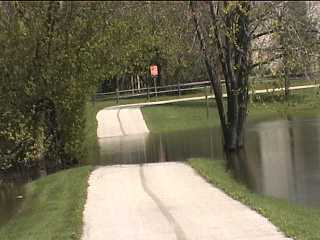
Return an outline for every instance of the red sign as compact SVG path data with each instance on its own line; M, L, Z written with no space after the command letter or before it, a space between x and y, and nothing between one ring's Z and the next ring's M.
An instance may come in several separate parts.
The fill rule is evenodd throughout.
M151 76L154 77L158 76L158 66L153 64L153 65L150 66L150 68Z

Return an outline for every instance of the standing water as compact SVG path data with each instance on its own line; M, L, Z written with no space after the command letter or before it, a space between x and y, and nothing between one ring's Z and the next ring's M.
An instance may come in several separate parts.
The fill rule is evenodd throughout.
M320 119L289 119L284 120L260 123L247 129L247 142L246 146L247 156L246 161L243 162L243 166L249 187L257 192L276 197L288 199L290 201L299 203L310 206L315 206L320 207Z
M245 183L252 190L259 193L280 198L310 206L320 207L320 119L298 119L294 119L262 122L247 126L246 133L246 140L245 155L233 170L236 178ZM99 139L99 155L96 160L96 165L123 164L133 164L168 161L184 161L190 158L203 158L224 159L220 130L216 129L198 129L194 130L173 132L162 134L151 134Z
M16 182L8 182L4 183L0 183L0 226L4 223L8 221L18 210L22 202L23 193L23 189L22 184L20 184Z
M245 155L234 166L233 172L237 180L244 182L252 190L258 193L285 199L308 206L320 207L320 119L292 119L262 122L246 126L246 140ZM91 158L95 159L95 165L126 164L135 164L168 161L185 161L190 158L197 158L224 159L220 129L197 129L186 131L180 131L161 134L151 134L99 139L98 149L92 149ZM0 226L11 218L18 210L22 200L19 196L23 194L22 184L12 183L0 184Z

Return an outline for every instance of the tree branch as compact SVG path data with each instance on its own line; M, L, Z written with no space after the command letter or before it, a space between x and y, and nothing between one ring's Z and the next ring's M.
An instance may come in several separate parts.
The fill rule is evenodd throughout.
M263 32L253 35L252 37L252 40L259 38L263 36L271 34L275 32L274 30L271 30Z
M223 133L225 140L227 140L227 127L225 114L224 109L221 86L219 81L218 81L213 68L210 64L210 62L202 32L201 33L200 25L198 19L196 15L195 7L195 3L194 1L190 1L190 5L189 3L191 13L193 18L194 25L197 33L198 38L204 59L204 60L212 87L214 91L216 101L220 118L220 121Z
M263 61L252 64L251 64L249 68L252 70L254 68L258 66L264 65L272 62L273 61L274 61L283 57L283 54L279 54L279 55L273 57L273 58Z

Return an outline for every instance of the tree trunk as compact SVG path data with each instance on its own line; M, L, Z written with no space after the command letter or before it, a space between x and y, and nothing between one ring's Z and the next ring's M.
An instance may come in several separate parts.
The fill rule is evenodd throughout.
M199 41L200 42L200 46L204 60L208 75L210 81L213 88L219 114L220 122L225 142L227 138L228 140L227 134L228 130L227 128L225 114L224 110L223 99L222 90L220 82L221 81L216 78L216 74L214 71L213 67L211 66L207 51L205 42L203 37L195 10L194 2L190 0L190 7L193 18L194 23Z
M131 86L130 86L132 94L134 94L134 76L132 75L131 74L130 79Z
M283 76L284 84L284 88L285 90L284 93L286 101L290 93L289 89L290 85L288 77L288 72L289 74L288 67L288 46L287 48L288 43L285 41L285 37L286 31L285 33L285 28L283 25L283 19L285 12L286 7L285 3L283 3L278 16L278 19L280 27L280 45L283 50L282 59L282 71L281 75Z
M219 60L225 80L227 95L227 114L225 113L223 103L221 83L217 78L215 69L209 59L206 45L195 10L194 2L190 1L190 7L194 23L207 70L215 95L221 124L223 132L225 149L228 151L236 151L243 146L243 130L247 112L248 94L249 60L250 37L248 28L249 24L249 20L247 12L250 10L250 3L246 2L238 3L239 5L227 11L229 3L225 2L222 11L218 12L220 5L217 6L217 12L215 12L213 3L209 2L210 11L214 33L214 41L217 47ZM220 20L223 19L223 25L218 19L217 14L219 14ZM220 29L222 24L226 29ZM237 26L237 31L234 30L234 26ZM234 34L233 38L230 37L231 33Z
M64 141L58 127L57 118L56 108L54 102L50 99L45 97L36 101L34 105L34 120L38 122L38 124L43 124L45 128L45 142L42 144L49 145L43 157L45 158L45 167L47 172L52 172L60 168L64 168L68 165L73 164L73 160L66 153L64 149Z

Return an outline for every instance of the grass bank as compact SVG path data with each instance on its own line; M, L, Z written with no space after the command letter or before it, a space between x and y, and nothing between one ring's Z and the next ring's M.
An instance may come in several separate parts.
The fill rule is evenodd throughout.
M239 201L258 212L267 218L283 232L288 236L298 240L316 240L320 239L320 230L319 226L320 220L320 209L305 208L305 207L288 202L288 201L276 199L271 197L264 196L251 192L246 186L239 183L225 170L224 162L220 161L215 161L207 159L190 159L188 162L197 172L234 199Z
M219 126L219 118L215 104L214 99L209 99L209 110L207 116L207 109L205 100L172 103L163 105L143 107L142 111L148 127L153 132L166 132ZM310 117L320 115L320 106L319 102L320 98L318 94L318 89L309 89L294 91L286 102L279 94L268 94L260 95L253 101L249 103L248 116L248 122L253 122L262 120L283 119L292 116L297 116Z
M0 227L0 239L5 240L57 240L80 239L82 231L82 214L86 198L87 190L87 180L92 168L87 166L62 171L48 176L27 184L24 199L20 211L7 223Z
M210 100L209 107L208 116L207 113L206 102L201 100L199 101L192 101L172 103L158 106L144 107L142 110L145 120L150 131L158 133L161 132L167 132L183 130L188 129L194 129L210 127L219 126L219 119L217 111L214 107L215 105L212 100Z

